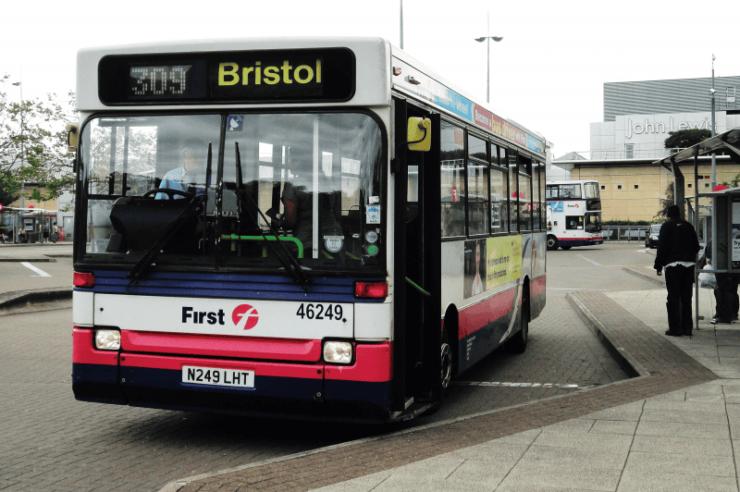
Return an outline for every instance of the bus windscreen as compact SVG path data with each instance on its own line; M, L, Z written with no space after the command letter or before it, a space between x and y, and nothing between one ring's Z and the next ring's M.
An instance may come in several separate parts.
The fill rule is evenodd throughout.
M379 125L367 113L296 113L135 116L102 117L93 119L84 126L80 159L86 181L85 202L87 218L84 262L136 264L156 244L164 243L158 263L264 269L280 268L284 263L275 253L284 250L306 268L331 271L375 268L382 265L383 250L381 182L383 145ZM279 250L268 242L279 241ZM209 143L214 154L208 159Z

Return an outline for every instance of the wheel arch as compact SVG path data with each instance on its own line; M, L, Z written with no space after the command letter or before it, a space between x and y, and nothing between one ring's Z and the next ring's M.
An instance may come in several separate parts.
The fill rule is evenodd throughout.
M525 275L523 280L522 289L522 298L521 305L520 309L524 309L526 303L529 309L527 310L529 318L528 321L532 321L531 314L531 298L530 283L530 279L529 275Z
M455 374L457 374L459 370L459 359L460 355L459 348L459 312L457 307L454 303L447 306L442 322L442 331L448 334L454 356L453 361L453 366Z

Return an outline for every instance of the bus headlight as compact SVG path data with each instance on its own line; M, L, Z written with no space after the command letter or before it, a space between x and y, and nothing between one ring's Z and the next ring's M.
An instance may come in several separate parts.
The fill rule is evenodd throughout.
M95 348L99 350L103 350L116 351L120 349L120 331L112 329L100 329L95 331Z
M325 341L323 348L323 358L326 363L335 364L341 364L346 365L351 364L353 357L353 346L351 342L343 341Z

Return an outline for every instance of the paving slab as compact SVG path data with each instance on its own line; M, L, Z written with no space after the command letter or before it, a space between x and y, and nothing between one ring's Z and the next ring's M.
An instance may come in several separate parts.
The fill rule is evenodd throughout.
M652 471L638 472L626 470L619 484L618 492L643 492L647 491L654 492L694 492L698 491L707 492L725 492L737 490L737 483L735 477L689 474L691 473L679 473L653 469Z
M636 421L625 421L603 420L594 420L594 426L588 431L592 433L603 434L601 433L608 434L634 435L638 422Z
M658 471L670 473L688 474L735 477L733 458L726 456L708 455L704 456L686 455L675 453L651 453L636 451L632 451L626 464L625 472L640 474L649 474Z
M590 452L606 453L610 454L617 453L624 453L625 457L632 441L632 435L607 434L593 433L577 433L560 430L552 430L548 426L539 436L534 442L533 446L543 447L547 446L556 448L584 450Z
M701 439L682 437L666 436L636 435L631 449L637 452L671 454L682 454L686 456L696 457L709 456L718 456L733 457L733 449L729 438L719 438L715 439L709 438Z
M595 489L589 489L569 487L565 487L545 486L529 484L523 485L513 485L512 484L499 486L496 490L496 492L594 492Z
M582 467L584 463L588 463L589 467L602 468L613 468L621 470L628 455L630 439L628 437L626 447L601 449L595 454L593 448L585 447L563 447L534 445L529 448L519 464L540 464L544 466L558 466L571 469ZM596 434L589 435L597 439L605 436Z
M612 491L616 490L622 470L616 467L600 468L589 466L584 466L582 462L576 466L547 465L534 461L522 461L500 485L504 489L520 487L524 490L539 487L546 487L575 488L604 491Z
M730 431L726 422L716 424L706 423L682 423L662 421L653 421L641 420L636 430L636 435L641 436L652 436L675 437L697 439L730 439Z
M694 424L712 423L719 424L725 423L727 418L724 412L705 412L701 410L688 410L682 407L681 408L645 409L641 420L648 421L681 423Z

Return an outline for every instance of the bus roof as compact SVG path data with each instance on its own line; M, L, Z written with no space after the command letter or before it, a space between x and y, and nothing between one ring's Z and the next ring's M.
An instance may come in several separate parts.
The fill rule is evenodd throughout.
M454 86L432 72L421 63L397 47L392 46L392 83L394 89L421 99L428 104L440 110L463 120L541 157L545 157L547 143L544 137L511 120L507 120L453 88Z
M355 57L354 85L350 98L339 101L290 101L290 107L337 106L378 107L391 105L392 89L413 97L439 110L495 135L503 140L544 159L546 142L543 137L510 120L502 118L457 90L407 54L383 38L364 37L286 37L222 40L180 41L88 48L80 50L77 57L77 109L84 112L119 109L123 106L131 110L152 110L153 103L142 102L111 105L101 101L100 91L101 61L104 57L150 58L154 55L174 55L179 61L191 54L193 59L209 54L232 54L249 51L303 53L321 49L348 48ZM184 101L157 103L156 108L160 110L222 108L226 101L202 101L198 103ZM230 101L229 107L251 108L285 106L287 102L274 98L268 102ZM128 84L128 73L120 84Z
M558 185L575 184L594 183L599 184L598 180L589 179L587 180L554 180L552 181L548 180L546 184L549 185Z

